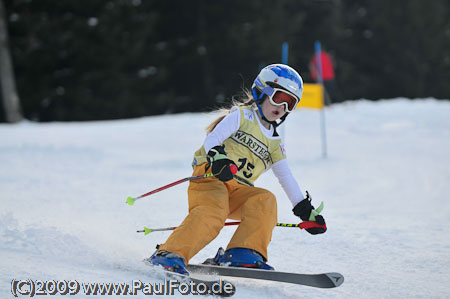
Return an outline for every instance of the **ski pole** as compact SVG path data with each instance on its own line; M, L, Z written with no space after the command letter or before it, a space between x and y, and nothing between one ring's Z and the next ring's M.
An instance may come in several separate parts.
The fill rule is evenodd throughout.
M206 173L208 174L187 177L174 182L156 189L141 195L137 197L133 197L129 196L126 200L126 203L131 206L134 205L135 201L153 194L164 190L184 182L203 178L211 177L214 175L211 173ZM235 165L231 165L230 168L231 171L234 175L237 171L237 167Z
M129 196L126 200L126 203L131 206L134 205L135 201L153 194L164 190L184 182L199 179L214 176L212 175L214 174L210 173L205 175L193 176L184 178L156 189L141 195L137 197L133 197Z
M324 227L314 222L316 221L305 221L298 224L281 223L277 223L276 226L279 227L292 227L302 229L307 229L315 227ZM152 232L161 231L169 231L174 230L178 227L173 227L159 228L153 229L146 227L145 226L143 230L138 230L137 233L143 233L147 235ZM238 221L234 222L227 222L223 225L228 226L234 225L238 225L241 223Z

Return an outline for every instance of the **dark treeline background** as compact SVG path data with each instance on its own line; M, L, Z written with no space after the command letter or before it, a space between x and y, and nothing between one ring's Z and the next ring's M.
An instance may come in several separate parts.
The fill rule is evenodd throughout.
M126 118L167 113L210 110L229 100L244 87L250 87L260 68L267 64L281 62L281 43L289 42L289 64L298 70L306 82L310 82L308 66L316 39L334 57L338 84L347 100L363 98L374 100L401 96L413 98L422 97L450 98L450 2L446 0L425 1L421 0L400 1L384 0L317 1L309 0L240 0L218 1L196 0L184 1L156 0L71 0L57 1L5 0L10 46L18 91L25 118L38 121L60 121ZM5 120L2 110L0 121Z

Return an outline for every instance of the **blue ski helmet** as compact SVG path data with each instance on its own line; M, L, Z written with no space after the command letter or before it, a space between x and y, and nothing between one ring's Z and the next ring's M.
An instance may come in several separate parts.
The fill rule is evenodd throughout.
M270 97L275 93L274 88L280 88L290 93L297 99L297 103L299 102L302 96L303 90L303 81L300 75L291 67L287 65L281 64L272 64L262 69L252 85L252 92L254 97L257 102L261 99L264 94Z

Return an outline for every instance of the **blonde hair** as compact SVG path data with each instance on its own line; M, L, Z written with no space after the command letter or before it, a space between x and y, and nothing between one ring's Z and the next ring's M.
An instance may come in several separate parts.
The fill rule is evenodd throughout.
M221 115L211 123L205 128L207 134L211 133L217 125L219 123L229 114L232 107L235 106L240 106L238 107L246 106L254 108L256 105L252 94L249 90L244 88L243 90L243 94L233 96L232 99L231 105L228 107L223 107L217 110L221 112Z

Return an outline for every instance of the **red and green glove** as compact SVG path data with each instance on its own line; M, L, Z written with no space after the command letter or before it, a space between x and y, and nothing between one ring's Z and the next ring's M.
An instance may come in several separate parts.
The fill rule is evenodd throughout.
M325 221L323 216L319 215L323 208L323 201L317 210L313 207L311 203L311 198L307 190L306 192L306 198L297 204L292 210L294 214L299 217L304 221L305 225L305 229L311 234L315 235L324 233L327 229Z
M230 159L226 155L226 153L224 149L224 145L220 145L212 148L207 154L207 160L211 167L212 174L221 181L225 182L233 179L233 174L237 173L237 167L235 163Z

